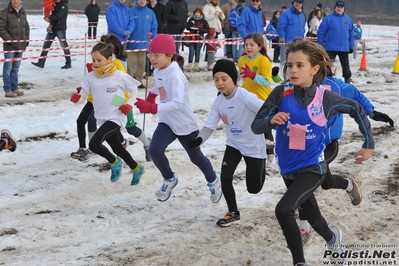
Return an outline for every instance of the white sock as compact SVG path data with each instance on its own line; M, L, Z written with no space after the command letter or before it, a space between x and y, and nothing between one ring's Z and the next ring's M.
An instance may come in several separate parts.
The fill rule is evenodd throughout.
M300 220L299 223L299 227L301 231L305 230L305 232L309 232L310 230L310 226L307 220Z
M346 189L347 192L352 192L353 188L353 184L350 179L347 179L348 183L348 185Z
M143 131L140 136L137 138L143 143L144 147L148 147L150 144L150 143L147 137Z
M207 183L211 186L215 185L216 184L218 180L217 177L216 177L214 181L209 183Z

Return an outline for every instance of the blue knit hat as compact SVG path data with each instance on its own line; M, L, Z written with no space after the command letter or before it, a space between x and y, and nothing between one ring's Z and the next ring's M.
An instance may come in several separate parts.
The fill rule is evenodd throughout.
M345 7L345 3L342 1L337 1L335 5L335 7L338 6Z

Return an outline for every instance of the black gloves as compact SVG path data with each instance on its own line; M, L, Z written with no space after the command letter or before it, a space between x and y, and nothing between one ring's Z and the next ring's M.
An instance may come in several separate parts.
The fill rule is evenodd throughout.
M189 148L196 148L200 146L202 144L203 140L201 137L197 137L196 139L192 140L191 139L188 143Z
M378 121L380 121L388 123L393 127L394 126L394 122L387 114L379 112L374 110L373 112L372 110L372 117L370 116L373 120Z
M272 68L272 76L277 76L279 72L279 67L276 66Z
M349 49L349 54L352 54L353 53L353 49Z

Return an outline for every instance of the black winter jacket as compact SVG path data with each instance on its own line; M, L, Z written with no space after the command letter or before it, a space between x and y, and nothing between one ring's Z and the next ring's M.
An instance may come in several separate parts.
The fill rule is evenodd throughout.
M166 9L165 5L162 4L158 2L157 3L153 9L151 3L148 3L147 6L150 9L154 12L157 20L158 25L158 29L157 33L164 33L164 29L166 21Z
M0 13L0 36L4 41L9 40L29 40L30 36L30 29L26 13L22 6L18 13L16 11L11 5L10 2L8 7L3 9ZM7 43L3 42L3 51L21 50L25 50L29 43L30 42L17 42Z
M97 3L93 5L91 2L90 4L86 6L85 10L85 14L87 17L88 18L88 22L98 22L99 18L100 11L100 7L97 4Z
M198 34L203 37L201 38L198 36L196 36L196 40L200 40L203 39L204 35L204 34L208 33L209 29L209 25L207 21L207 19L206 21L202 15L200 19L196 19L195 16L193 16L188 20L187 24L186 29L190 31L190 34Z
M188 17L188 9L187 2L184 0L169 0L166 4L166 13L167 19L165 32L169 34L182 34L186 26L187 21Z
M54 10L49 18L51 25L53 25L53 30L66 30L67 28L68 5L68 0L62 0L58 3L55 3L55 7Z

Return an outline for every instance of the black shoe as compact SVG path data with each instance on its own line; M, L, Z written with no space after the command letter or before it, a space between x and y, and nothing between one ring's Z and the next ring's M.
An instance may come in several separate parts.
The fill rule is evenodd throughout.
M62 69L67 69L71 68L71 64L66 64L62 67L60 68Z
M38 62L30 62L35 66L40 68L44 68L44 64L42 64Z
M138 88L143 89L146 87L142 84L141 83L138 87Z
M216 224L221 227L226 227L231 225L235 225L240 223L240 214L237 210L237 212L229 212L222 218L218 220Z

